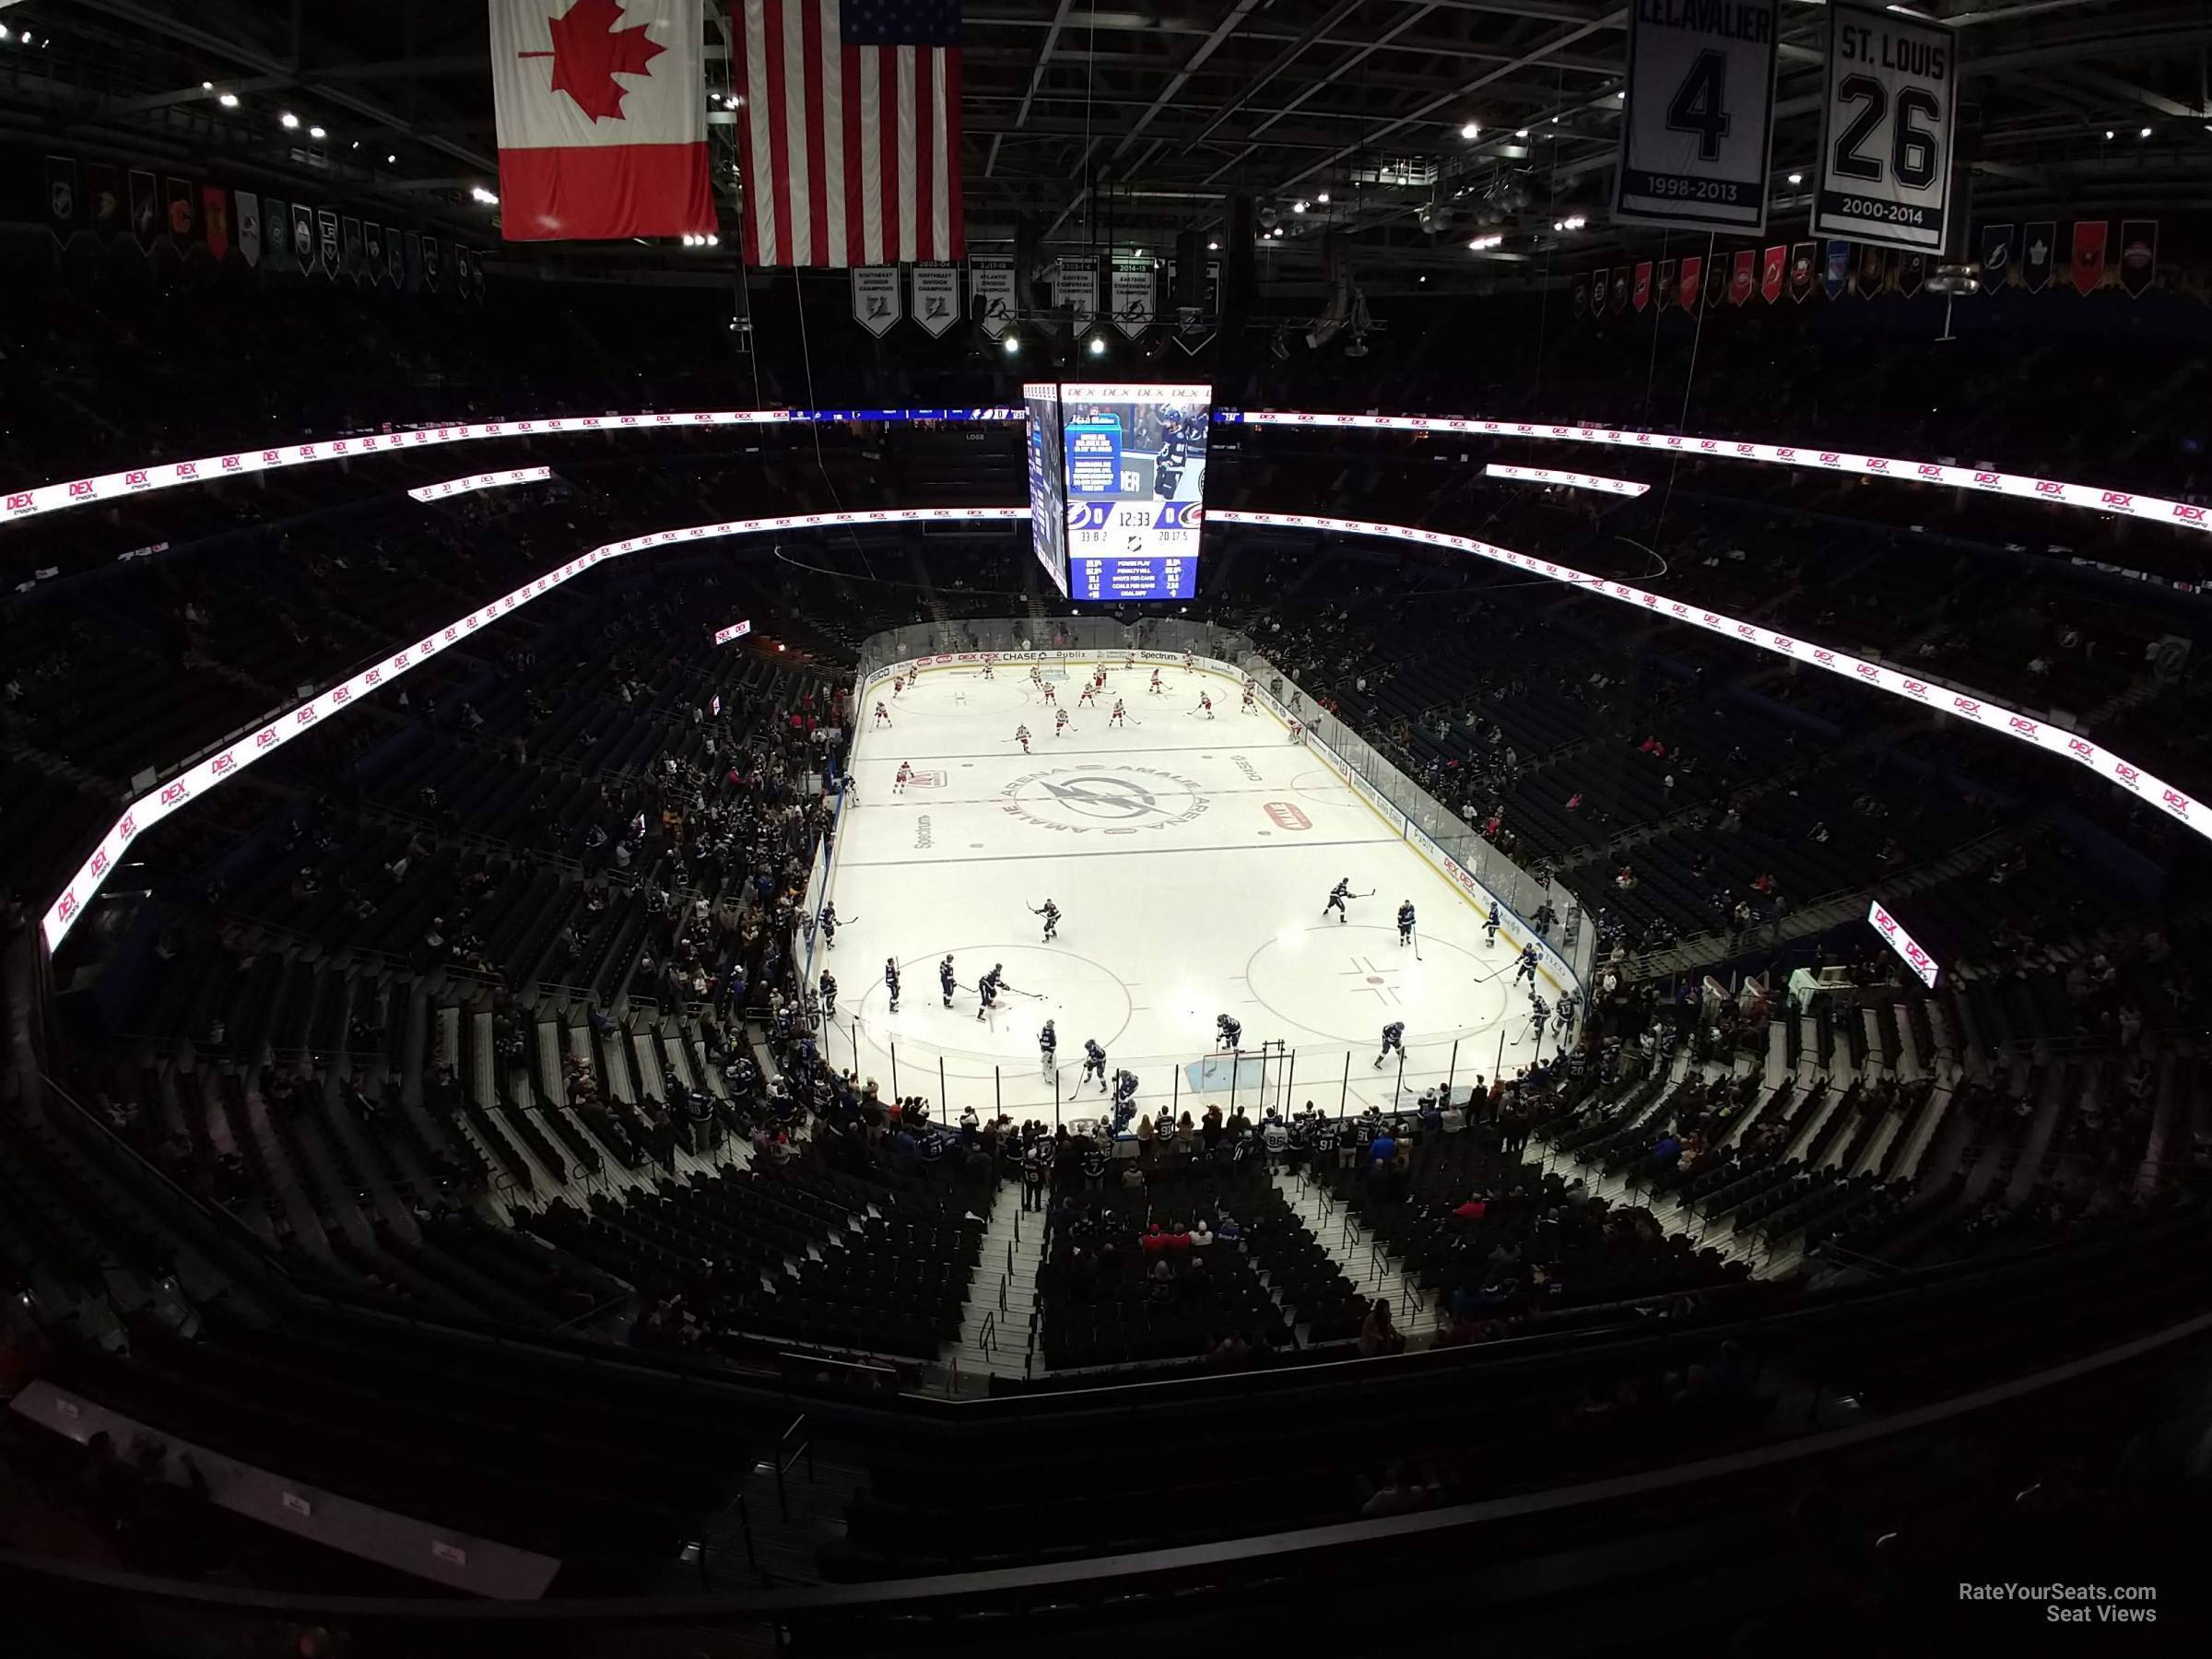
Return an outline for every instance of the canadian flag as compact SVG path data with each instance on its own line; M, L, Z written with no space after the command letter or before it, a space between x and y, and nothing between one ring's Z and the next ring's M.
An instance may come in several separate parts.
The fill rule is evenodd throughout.
M500 153L502 235L509 241L592 240L712 232L716 228L707 147L702 0L490 0L490 44Z

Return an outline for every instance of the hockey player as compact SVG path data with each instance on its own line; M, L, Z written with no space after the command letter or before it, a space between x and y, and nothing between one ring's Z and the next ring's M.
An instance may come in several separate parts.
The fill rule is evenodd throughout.
M948 953L941 961L938 969L943 1006L947 1008L951 1007L953 995L957 982L953 959Z
M827 950L834 947L834 935L840 923L833 902L826 902L819 913L818 924Z
M1396 919L1401 947L1410 944L1416 923L1416 910L1411 900L1402 901L1397 912Z
M896 1014L899 1010L900 992L900 975L896 958L887 958L884 972L884 978L888 992L889 1012Z
M1094 670L1090 682L1093 690L1104 690L1107 679L1107 672L1104 665L1100 664Z
M1078 695L1077 706L1095 706L1095 699L1098 688L1096 679L1085 682Z
M1221 1014L1217 1018L1217 1047L1220 1050L1233 1052L1240 1048L1241 1034L1241 1023L1231 1016Z
M1187 649L1182 656L1182 668L1185 673L1189 674L1194 671L1194 654Z
M1100 1092L1106 1090L1106 1053L1094 1038L1085 1041L1085 1062L1080 1082L1089 1082L1095 1074Z
M901 794L908 782L912 779L913 771L910 762L902 762L894 779L893 794Z
M1056 929L1061 914L1054 903L1049 898L1041 907L1031 907L1031 912L1043 918L1043 928L1042 942L1051 944L1056 937Z
M894 701L900 695L907 682L903 677L895 676L893 683L892 695Z
M1209 720L1214 718L1213 707L1209 694L1202 691L1200 704L1191 712L1201 715Z
M832 974L826 969L818 978L818 991L824 1021L834 1018L834 1006L838 990L838 984Z
M982 660L981 670L981 677L986 681L994 681L994 658L987 653Z
M1540 1037L1548 1023L1551 1014L1550 1006L1540 994L1532 990L1530 996L1531 1034Z
M1049 1018L1043 1022L1039 1034L1039 1042L1042 1075L1048 1077L1052 1077L1055 1069L1057 1039L1054 1022Z
M1126 719L1125 707L1122 700L1117 696L1109 721L1109 726L1124 725Z
M1253 715L1257 711L1255 687L1248 680L1242 689L1241 703L1241 712L1246 715Z
M1489 904L1485 922L1485 944L1487 948L1494 946L1500 924L1500 913L1499 904L1493 900Z
M1571 1041L1579 1011L1580 994L1571 988L1562 994L1554 1012L1554 1023L1555 1036L1561 1044Z
M992 970L979 981L978 989L980 1004L977 1018L982 1021L990 1012L995 1009L997 994L1003 984L1003 966L995 963Z
M1148 693L1156 695L1164 693L1164 688L1159 668L1154 668L1152 672L1148 688Z
M877 727L888 728L892 724L887 706L879 700L874 711L874 724Z
M1135 1114L1135 1097L1139 1085L1136 1076L1124 1068L1115 1073L1113 1095L1114 1107L1113 1117L1116 1133L1120 1132Z
M1048 682L1041 685L1041 691L1044 701L1056 707L1056 695L1053 686Z
M1325 903L1323 914L1324 918L1333 909L1338 915L1341 925L1349 920L1344 901L1353 895L1347 877L1339 881L1332 890Z
M1033 664L1030 670L1030 676L1033 688L1042 690L1044 684L1040 668Z
M1525 977L1534 992L1535 986L1538 962L1537 949L1533 940L1524 945L1514 970L1514 982Z
M1065 709L1057 711L1054 731L1055 738L1073 728L1069 714Z
M1380 1068L1388 1055L1394 1051L1404 1056L1402 1042L1405 1028L1403 1022L1394 1021L1383 1026L1382 1032L1382 1048L1373 1063L1374 1068Z
M1018 725L1015 737L1021 747L1025 755L1030 754L1030 733L1024 723Z
M1297 720L1290 720L1288 724L1288 741L1294 744L1302 744L1304 740L1304 729Z

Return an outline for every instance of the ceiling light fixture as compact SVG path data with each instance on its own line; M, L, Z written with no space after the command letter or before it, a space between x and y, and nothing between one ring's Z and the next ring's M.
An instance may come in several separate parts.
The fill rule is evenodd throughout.
M1787 177L1787 181L1793 187L1803 183L1803 174L1799 172L1791 172Z
M319 140L324 139L327 135L326 129L320 125L312 125L308 129L311 139Z
M1480 127L1477 122L1470 120L1464 124L1459 130L1461 138L1472 141L1479 136Z
M300 124L300 120L297 115L289 112L285 112L280 114L279 120L281 126L288 130L296 130Z
M239 106L240 100L237 95L233 93L226 92L219 95L218 102L222 107L234 109Z

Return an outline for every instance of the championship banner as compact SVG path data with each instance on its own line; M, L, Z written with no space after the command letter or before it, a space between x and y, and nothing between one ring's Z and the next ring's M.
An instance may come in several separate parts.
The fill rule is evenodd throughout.
M1917 252L1900 253L1898 257L1896 272L1896 290L1908 299L1916 297L1925 276L1927 254Z
M202 187L202 219L206 241L210 252L218 264L223 260L231 243L228 198L224 188L209 183Z
M1841 240L1830 240L1825 244L1822 270L1822 287L1830 300L1841 298L1846 289L1851 270L1850 243Z
M969 262L969 304L986 335L994 340L1001 338L1015 323L1015 291L1012 260L1001 255L971 255Z
M2108 221L2075 221L2072 228L2071 281L2077 292L2086 297L2102 284L2105 276Z
M1619 266L1613 269L1610 305L1611 312L1616 315L1624 314L1628 308L1630 282L1630 271L1628 266Z
M237 243L244 263L250 267L257 267L261 260L262 240L259 197L252 193L238 190L234 194L237 209Z
M2021 286L2030 292L2041 292L2051 279L2057 236L2055 221L2034 221L2027 224L2020 265Z
M66 243L76 229L81 214L76 161L72 158L48 156L46 159L48 216L50 228L56 241Z
M1640 313L1645 311L1650 299L1653 268L1653 262L1646 260L1638 263L1634 267L1632 301L1635 310Z
M1757 254L1753 249L1742 249L1734 253L1728 295L1729 302L1739 307L1747 303L1753 292L1757 282L1756 268Z
M2157 220L2124 220L2121 229L2119 268L2120 286L2133 298L2140 297L2151 285L2155 277L2159 228Z
M1657 311L1663 312L1675 303L1677 279L1677 260L1664 260L1658 265L1654 297Z
M1791 253L1789 277L1789 289L1794 302L1801 304L1809 298L1814 288L1814 270L1815 244L1809 241L1795 244Z
M1940 253L1946 239L1957 98L1960 84L1956 41L1949 29L1888 10L1834 0L1827 6L1828 38L1822 136L1810 229L1814 234L1840 235L1898 249Z
M122 180L118 170L111 164L96 163L88 165L86 196L90 227L95 235L102 240L124 228L127 220Z
M134 169L128 174L132 231L143 248L149 250L160 228L158 182L152 171Z
M1686 311L1694 311L1698 305L1702 261L1701 256L1686 256L1681 261L1679 276L1678 303Z
M1096 319L1099 310L1099 272L1095 257L1064 257L1058 262L1053 279L1053 301L1055 306L1065 306L1072 311L1075 329L1078 334L1088 329Z
M1982 280L1985 290L2006 285L2010 277L2015 261L2014 249L2016 227L2010 223L1985 225L1980 241L1980 262L1982 268Z
M912 315L919 325L933 338L943 336L960 315L958 267L948 265L916 265L912 270Z
M1114 324L1128 338L1135 339L1151 324L1155 315L1155 271L1150 259L1114 260L1111 278L1112 314Z
M898 266L892 265L853 266L851 271L853 318L875 337L883 338L901 319L901 295Z
M1217 329L1220 313L1220 262L1215 258L1205 263L1196 291L1197 305L1182 303L1187 291L1178 280L1178 268L1173 261L1169 262L1168 276L1174 322L1174 342L1188 356L1194 356L1211 340Z
M1785 277L1787 253L1785 245L1772 245L1764 249L1760 267L1759 290L1762 298L1769 305L1777 302L1781 296Z
M1764 230L1777 59L1779 0L1732 0L1724 6L1703 0L1641 0L1630 9L1626 79L1612 208L1613 220L1694 229L1723 229L1756 234Z
M382 286L384 274L383 229L376 221L364 221L363 229L366 274L372 285Z

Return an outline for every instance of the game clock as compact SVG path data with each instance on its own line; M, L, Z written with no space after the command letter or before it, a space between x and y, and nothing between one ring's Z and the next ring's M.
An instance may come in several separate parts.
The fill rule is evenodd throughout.
M1060 466L1056 479L1033 476L1045 469L1033 459L1032 504L1041 511L1056 494L1064 512L1054 552L1065 560L1067 595L1075 601L1108 604L1146 600L1187 600L1194 595L1203 518L1202 503L1211 407L1210 386L1179 383L1066 382L1057 386ZM1032 444L1036 449L1050 400L1034 393L1030 398Z

